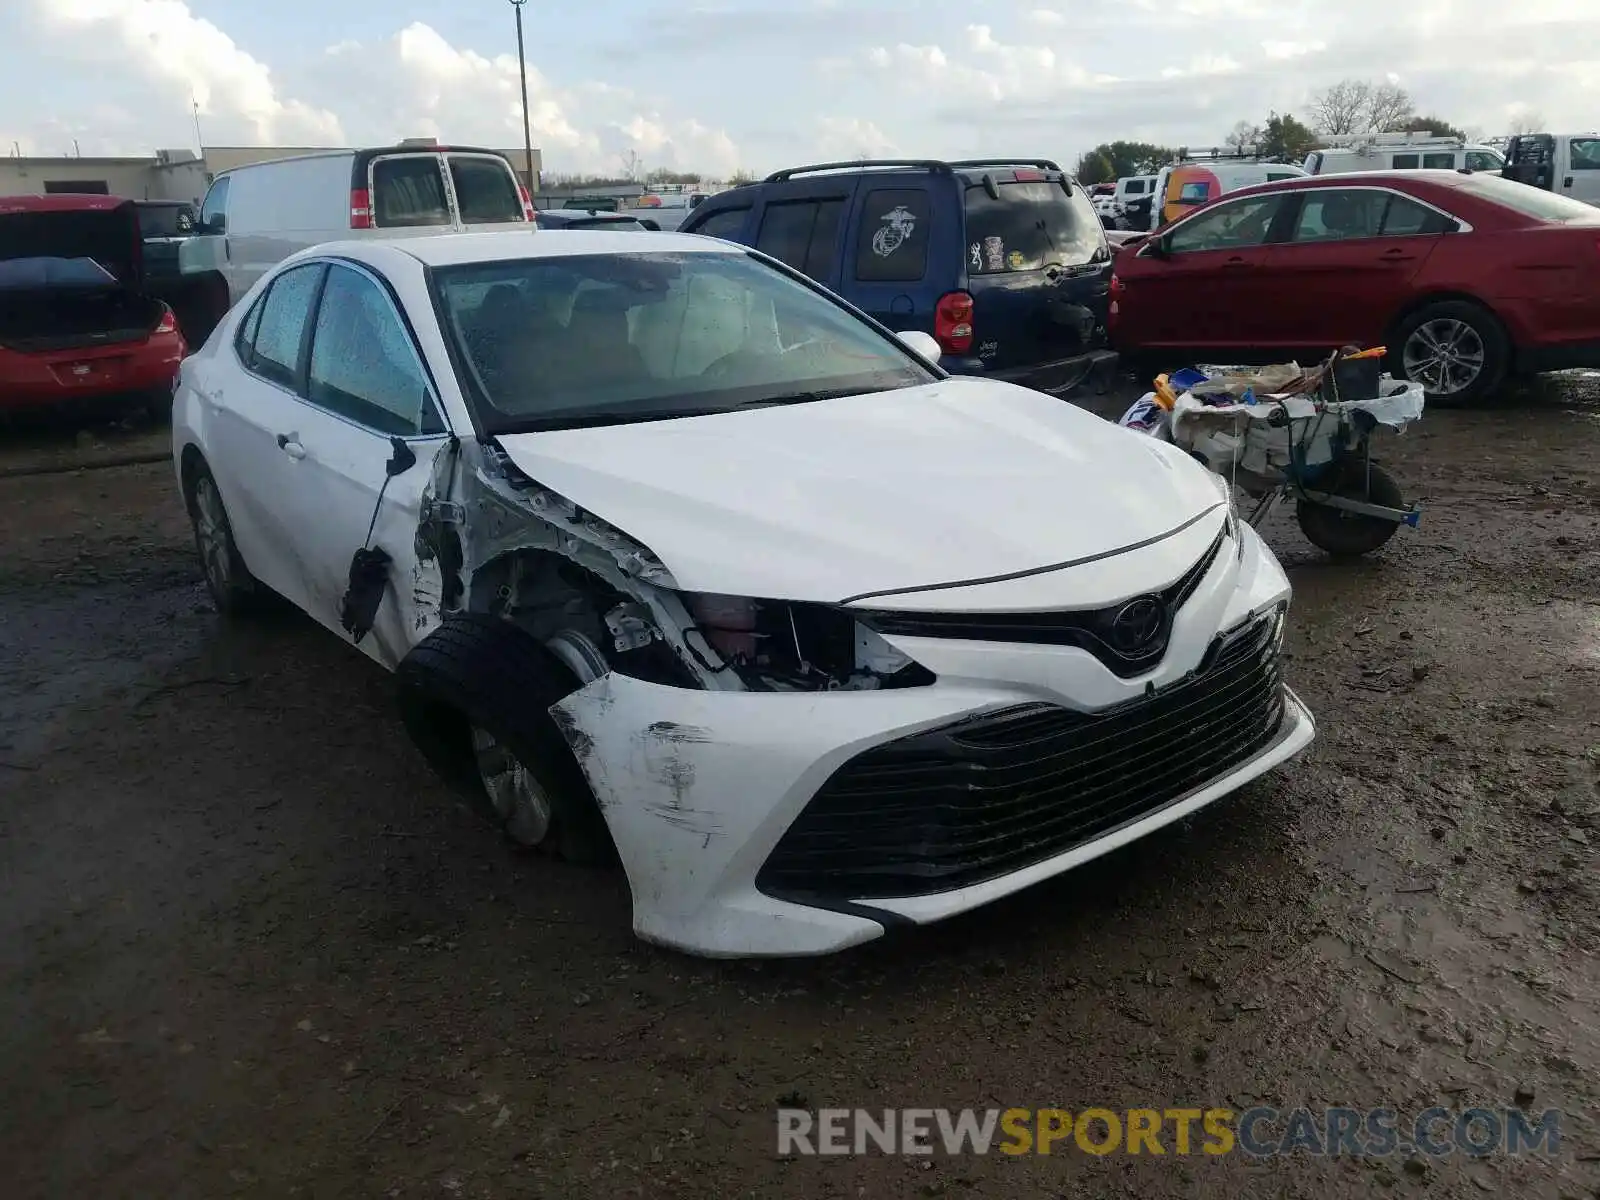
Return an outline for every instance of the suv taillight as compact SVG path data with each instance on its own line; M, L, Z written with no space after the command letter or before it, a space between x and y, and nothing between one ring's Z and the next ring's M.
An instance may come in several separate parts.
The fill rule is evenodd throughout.
M942 350L951 354L965 354L970 350L973 338L972 320L974 307L973 296L963 291L945 293L936 303L934 335Z
M524 219L529 222L534 222L534 207L527 187L518 181L518 192L523 211Z
M350 229L373 229L372 214L369 192L364 189L352 189L350 200Z

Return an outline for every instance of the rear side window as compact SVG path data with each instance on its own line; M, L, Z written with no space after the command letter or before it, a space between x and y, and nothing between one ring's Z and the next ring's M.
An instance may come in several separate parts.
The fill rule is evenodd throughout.
M774 203L766 205L756 243L757 249L814 278L826 278L832 263L844 209L843 199L825 199Z
M448 161L461 218L464 223L494 223L523 222L524 216L521 199L511 172L502 160L485 156L450 155Z
M1040 180L997 184L998 199L991 197L981 184L969 185L965 194L967 267L971 274L989 274L1040 269L1051 264L1078 265L1091 261L1103 246L1103 228L1087 197L1076 188L1070 193L1058 182Z
M1424 154L1422 158L1422 165L1424 169L1454 169L1456 165L1456 157L1454 152L1437 152Z
M1455 222L1444 214L1403 196L1391 194L1382 218L1381 236L1422 236L1443 234L1455 227Z
M735 240L742 229L747 215L750 210L748 206L721 210L710 215L692 231L697 234L729 240Z
M1468 151L1465 157L1465 166L1469 169L1475 171L1495 171L1502 170L1506 165L1504 159L1495 153L1484 151Z
M380 227L405 227L450 225L451 219L438 157L433 155L409 155L377 159L372 166L372 206L376 225Z
M1179 205L1200 205L1205 203L1209 197L1210 188L1206 181L1182 184L1176 201Z
M324 269L320 263L289 269L274 280L261 306L246 364L254 373L283 386L293 388L298 384L300 354L310 314Z
M856 243L855 278L865 282L919 282L926 274L931 208L928 192L921 189L882 189L867 193Z
M1570 142L1570 169L1574 171L1600 171L1600 138L1588 137L1573 137Z
M1420 160L1418 154L1410 153L1408 154L1394 154L1392 161L1392 168L1397 170L1406 169L1418 169Z

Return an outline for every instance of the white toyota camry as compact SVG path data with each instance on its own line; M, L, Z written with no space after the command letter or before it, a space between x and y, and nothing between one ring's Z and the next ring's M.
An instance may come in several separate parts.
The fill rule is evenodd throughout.
M1280 651L1290 587L1272 553L1234 514L1225 485L1181 452L1039 392L939 371L931 335L891 333L786 267L722 241L669 234L522 231L322 245L270 270L183 367L173 410L174 458L207 583L220 610L235 613L276 592L398 674L401 716L431 765L475 796L515 843L579 860L621 857L641 937L705 955L819 954L869 940L897 923L935 921L1029 886L1181 818L1295 755L1313 739L1313 718L1282 680Z

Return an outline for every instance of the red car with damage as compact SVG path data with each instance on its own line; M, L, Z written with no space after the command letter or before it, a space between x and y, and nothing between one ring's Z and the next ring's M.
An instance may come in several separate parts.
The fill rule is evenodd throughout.
M1487 173L1414 170L1298 178L1231 192L1153 234L1128 242L1116 257L1108 322L1113 342L1124 355L1260 361L1320 357L1345 344L1388 347L1387 370L1423 384L1430 400L1469 401L1493 391L1507 376L1600 365L1600 209Z
M111 402L147 408L158 415L170 408L172 384L187 348L170 307L146 292L142 256L142 236L136 204L126 199L95 195L61 194L0 198L0 413L28 409L74 407Z

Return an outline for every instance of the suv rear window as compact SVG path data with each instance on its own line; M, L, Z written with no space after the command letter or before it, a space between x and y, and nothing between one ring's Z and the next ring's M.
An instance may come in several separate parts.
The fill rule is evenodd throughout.
M865 199L857 239L854 277L865 282L919 282L926 273L931 208L928 193L921 189L880 189L868 193Z
M428 154L386 157L374 161L372 169L373 196L372 203L376 226L387 227L450 225L451 219L438 157Z
M972 184L966 189L967 267L971 275L1036 270L1052 264L1078 265L1091 261L1103 244L1103 228L1086 196L1075 188L1070 194L1061 183L1050 181L1023 181L997 184L998 199L992 198L981 184Z
M490 223L521 222L525 219L517 186L506 163L497 158L468 155L450 155L448 160L461 219L465 223Z

